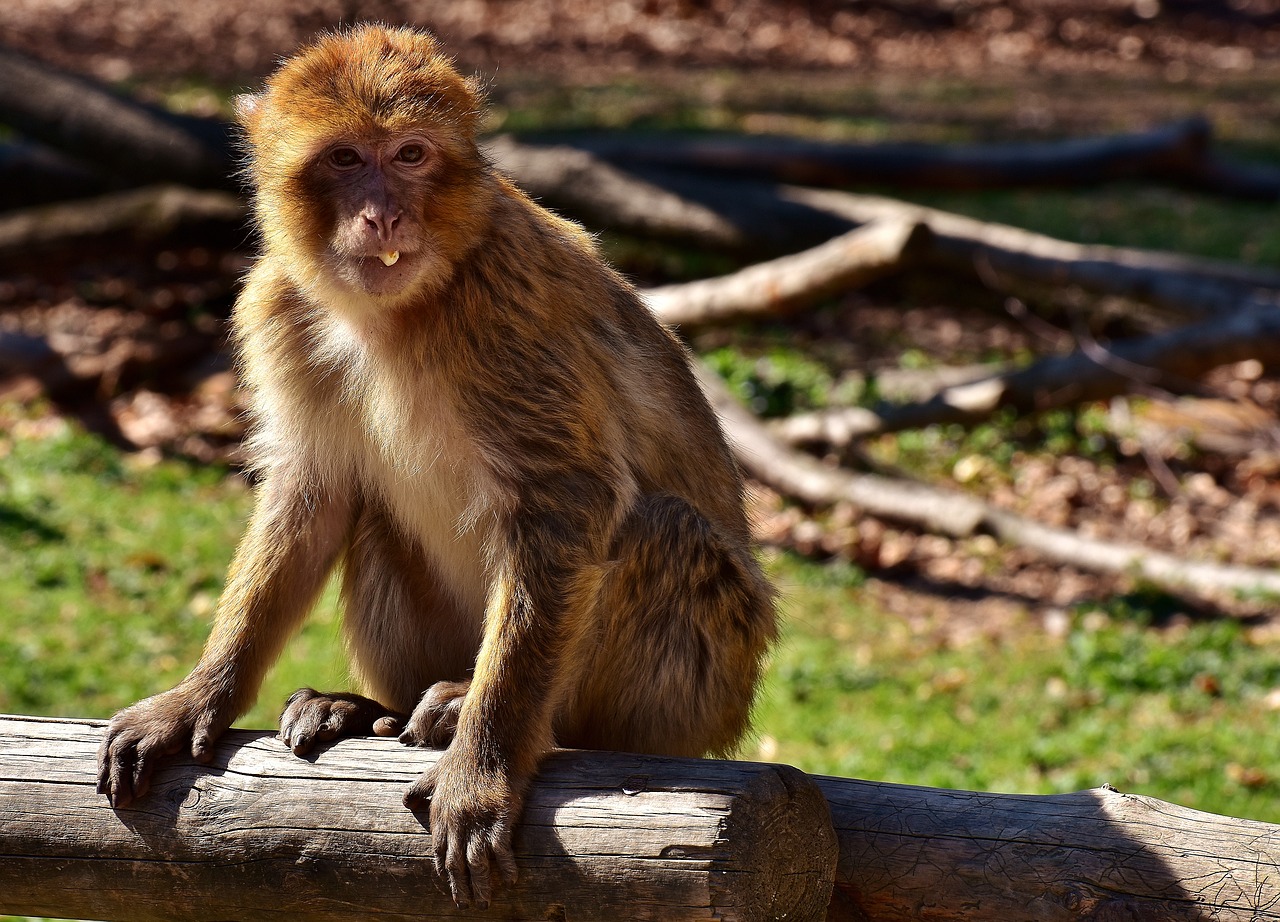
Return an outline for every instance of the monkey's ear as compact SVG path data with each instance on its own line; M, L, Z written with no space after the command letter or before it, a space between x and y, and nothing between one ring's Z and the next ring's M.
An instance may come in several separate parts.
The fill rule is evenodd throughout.
M255 127L261 113L261 95L245 93L235 96L233 102L235 121L244 129L251 130Z

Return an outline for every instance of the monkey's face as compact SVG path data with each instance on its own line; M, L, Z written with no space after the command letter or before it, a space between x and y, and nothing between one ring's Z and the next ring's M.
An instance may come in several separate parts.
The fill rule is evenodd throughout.
M433 189L433 176L443 168L440 156L425 133L414 132L386 137L344 137L327 146L314 160L303 180L307 198L317 205L316 226L322 239L321 262L336 280L360 292L371 296L395 296L414 286L444 258L426 222L431 217L426 206Z
M456 72L429 35L406 29L362 26L347 32L326 36L285 63L259 96L238 100L238 115L250 143L259 217L269 252L308 288L320 287L329 295L321 300L361 306L399 303L448 279L454 264L471 245L478 231L477 208L487 167L474 142L480 102L476 88Z

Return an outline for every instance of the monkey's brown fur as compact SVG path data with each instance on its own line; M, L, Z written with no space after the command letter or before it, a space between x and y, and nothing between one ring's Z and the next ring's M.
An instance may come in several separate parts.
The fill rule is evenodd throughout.
M370 698L302 691L289 699L280 734L299 753L338 735L399 732L403 742L449 748L405 798L410 807L429 803L437 860L460 902L488 903L493 868L514 879L510 832L540 757L554 745L685 755L728 752L745 729L764 651L775 633L771 591L751 554L739 475L679 343L648 314L633 289L604 264L582 229L539 208L491 168L475 147L481 100L425 33L366 26L323 38L291 60L240 111L250 145L264 251L235 307L234 322L256 421L252 451L261 480L255 513L236 556L207 647L196 669L177 687L116 714L102 746L100 788L120 807L145 793L158 757L186 750L207 760L212 742L252 701L264 673L341 558L346 631L354 664Z

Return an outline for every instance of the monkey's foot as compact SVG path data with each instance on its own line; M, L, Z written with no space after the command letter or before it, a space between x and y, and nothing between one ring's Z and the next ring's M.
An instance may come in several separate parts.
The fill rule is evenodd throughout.
M343 737L370 735L374 732L374 723L384 718L403 719L403 716L366 697L344 693L322 693L310 688L302 688L289 697L281 716L279 738L298 755L303 755L312 750L316 743L330 741Z
M380 735L398 735L399 740L406 745L421 747L446 748L454 737L461 709L470 685L469 681L442 681L434 684L425 692L407 721L393 719L379 720L374 731Z

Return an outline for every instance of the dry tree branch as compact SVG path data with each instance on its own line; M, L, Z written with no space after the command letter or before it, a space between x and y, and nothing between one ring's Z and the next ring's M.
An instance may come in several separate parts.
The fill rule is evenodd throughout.
M803 252L754 265L727 276L650 289L643 294L650 309L667 324L687 327L726 322L749 316L785 314L818 301L839 291L860 287L905 267L926 244L929 233L920 223L892 220L872 222Z
M753 476L774 489L802 502L823 506L846 500L871 514L960 539L983 531L1006 543L1029 549L1054 562L1096 572L1129 574L1168 589L1207 592L1280 592L1280 571L1191 561L1136 545L1087 538L1075 532L1038 523L973 497L923 484L832 467L784 445L770 433L766 426L741 404L709 369L702 367L697 370L703 390L716 409L740 463Z
M1058 286L1075 285L1092 292L1122 296L1155 304L1195 320L1235 308L1244 297L1280 291L1280 271L1159 251L1068 242L1008 225L981 221L960 215L877 196L785 186L780 193L791 201L830 211L858 224L892 218L922 222L934 233L928 260L944 266L972 272L978 267L1014 279Z
M212 190L197 190L181 186L148 186L89 199L37 206L0 215L0 263L13 263L55 251L81 248L92 243L110 242L117 245L166 239L179 232L218 229L244 236L249 211L243 200L229 193Z
M1204 117L1195 117L1136 133L1055 141L960 145L916 143L837 143L782 137L694 136L635 137L623 136L575 136L567 143L621 166L646 166L824 187L882 184L949 189L985 189L1036 186L1083 186L1118 180L1147 178L1197 184L1204 180L1212 129ZM1280 196L1280 185L1273 177L1270 198Z
M826 444L840 448L862 438L935 424L976 424L1008 406L1023 412L1038 412L1129 393L1138 384L1182 392L1211 369L1249 359L1280 363L1280 307L1255 303L1219 318L1160 334L1102 345L1095 341L1068 355L1047 357L1020 369L1006 371L940 389L926 400L874 408L848 407L797 414L770 427L777 437L791 444Z
M14 131L68 153L95 168L142 183L179 182L210 188L231 188L229 125L213 120L182 116L112 93L98 81L68 73L9 49L0 48L0 119Z

